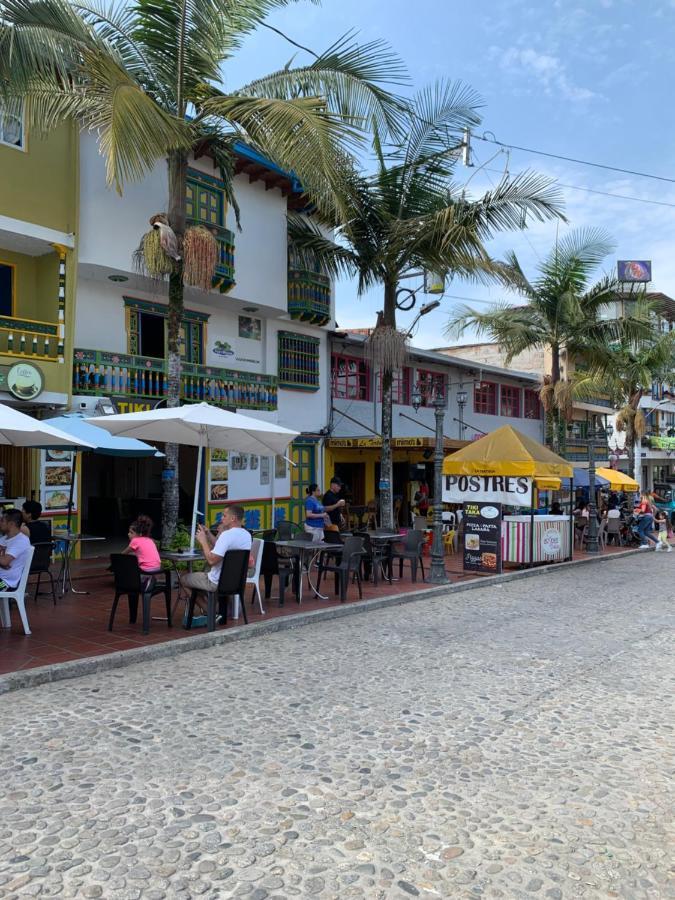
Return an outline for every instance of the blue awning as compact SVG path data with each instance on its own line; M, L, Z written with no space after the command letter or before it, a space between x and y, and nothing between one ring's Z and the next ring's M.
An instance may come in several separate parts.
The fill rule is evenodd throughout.
M114 436L104 429L85 421L82 413L72 413L46 420L47 424L57 428L75 438L83 440L94 446L92 452L110 456L131 457L142 457L163 456L154 447L137 439ZM73 450L82 449L74 445Z
M573 474L574 487L589 487L588 469L574 467ZM596 487L604 487L609 484L608 480L596 473L595 480ZM561 480L563 489L569 489L570 484L568 479L563 478Z

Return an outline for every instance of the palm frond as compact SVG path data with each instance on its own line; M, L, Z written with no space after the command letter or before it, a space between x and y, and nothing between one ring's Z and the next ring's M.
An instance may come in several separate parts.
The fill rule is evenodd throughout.
M304 215L289 213L287 222L289 245L289 251L299 266L310 271L321 271L333 278L354 276L358 270L358 263L354 253L349 249L333 241L313 222Z

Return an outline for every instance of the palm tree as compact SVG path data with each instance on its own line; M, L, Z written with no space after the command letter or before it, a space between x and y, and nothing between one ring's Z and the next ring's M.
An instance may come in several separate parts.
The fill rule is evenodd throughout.
M310 268L318 264L333 276L345 275L357 277L359 295L376 284L383 289L383 308L368 343L382 376L381 477L383 484L392 485L392 373L404 363L406 336L397 330L396 315L401 279L423 268L470 278L495 278L499 275L485 248L485 242L497 231L519 227L525 212L542 220L559 215L558 195L548 180L528 172L512 179L504 178L495 190L471 201L452 181L463 129L478 124L479 97L465 85L442 81L419 92L410 102L405 113L404 140L386 147L375 129L373 174L353 173L345 204L328 224L336 230L336 240L329 239L316 224L293 218L288 229L293 250ZM384 527L394 527L391 487L380 490L381 521Z
M66 119L76 119L83 129L97 133L100 152L105 157L108 183L121 193L126 182L144 177L163 157L168 163L169 204L164 222L176 235L176 256L180 257L186 226L186 173L190 153L197 148L210 152L220 167L227 198L238 215L233 189L233 143L241 137L282 167L299 177L308 194L325 209L334 206L344 151L354 143L362 126L372 121L385 131L397 125L398 105L383 89L383 82L403 79L402 64L378 41L359 48L348 34L306 66L288 67L235 90L221 91L221 67L272 11L295 0L135 0L110 7L94 0L0 0L0 101L24 100L28 127L44 133ZM184 259L169 259L161 255L154 274L168 275L168 405L179 405L180 347L179 343L185 272ZM171 540L178 513L177 447L167 446L165 466L176 474L172 480L164 480L163 541ZM205 249L216 264L213 237L201 231L194 236L212 244ZM202 286L210 288L210 279L201 279Z
M634 473L635 480L641 483L641 454L636 452L646 431L646 419L639 403L644 395L650 393L654 381L670 381L675 367L675 331L660 334L654 329L651 334L639 340L624 339L608 346L595 348L595 365L580 386L580 396L588 397L602 393L609 397L616 411L616 430L626 434L625 446L628 451L630 468ZM635 316L644 319L652 329L655 309L651 304L643 303L642 308L636 311Z
M502 302L484 313L467 307L461 308L448 324L448 332L458 334L470 328L496 341L505 351L507 366L519 354L533 349L544 350L550 357L550 370L545 374L540 394L547 417L547 442L557 450L565 446L565 421L571 414L573 397L582 390L581 383L587 381L585 369L591 369L602 360L614 341L645 335L649 328L640 316L631 316L618 320L609 313L616 301L618 286L614 278L606 276L591 284L592 274L613 249L611 238L601 229L590 228L571 231L555 244L547 257L538 266L536 279L528 280L515 254L509 253L502 264L511 284L525 299L524 305L512 306ZM570 373L570 366L575 362L585 370L576 375ZM567 360L567 373L562 372L563 355Z

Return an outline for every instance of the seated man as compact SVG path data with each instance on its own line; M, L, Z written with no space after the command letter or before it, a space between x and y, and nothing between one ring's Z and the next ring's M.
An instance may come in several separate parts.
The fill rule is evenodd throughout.
M28 536L31 544L50 542L52 537L49 523L40 519L42 512L42 506L39 502L32 500L27 500L22 507L22 511L23 523L21 529L22 533Z
M242 525L245 513L243 507L236 505L231 505L224 510L221 521L218 526L215 542L211 534L200 524L197 531L197 540L203 551L208 567L205 571L189 574L182 579L184 586L202 593L211 593L216 592L221 571L224 556L230 550L246 550L250 552L252 545L252 539L250 534Z
M28 538L21 530L23 521L21 512L16 509L8 509L0 518L0 565L0 591L11 591L15 590L21 579L24 569L26 555L31 546Z

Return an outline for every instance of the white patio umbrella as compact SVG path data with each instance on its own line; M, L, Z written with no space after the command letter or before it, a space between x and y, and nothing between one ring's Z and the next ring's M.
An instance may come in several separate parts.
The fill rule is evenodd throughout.
M195 538L199 486L201 478L203 452L207 449L220 449L266 456L285 454L289 443L300 433L277 425L251 417L221 409L207 403L202 403L101 417L86 420L116 435L136 438L145 441L159 441L199 447L191 533L191 547Z
M93 450L94 445L81 438L76 439L71 435L42 421L33 418L12 407L0 403L0 444L19 447L54 448L64 447L71 448L75 446Z

